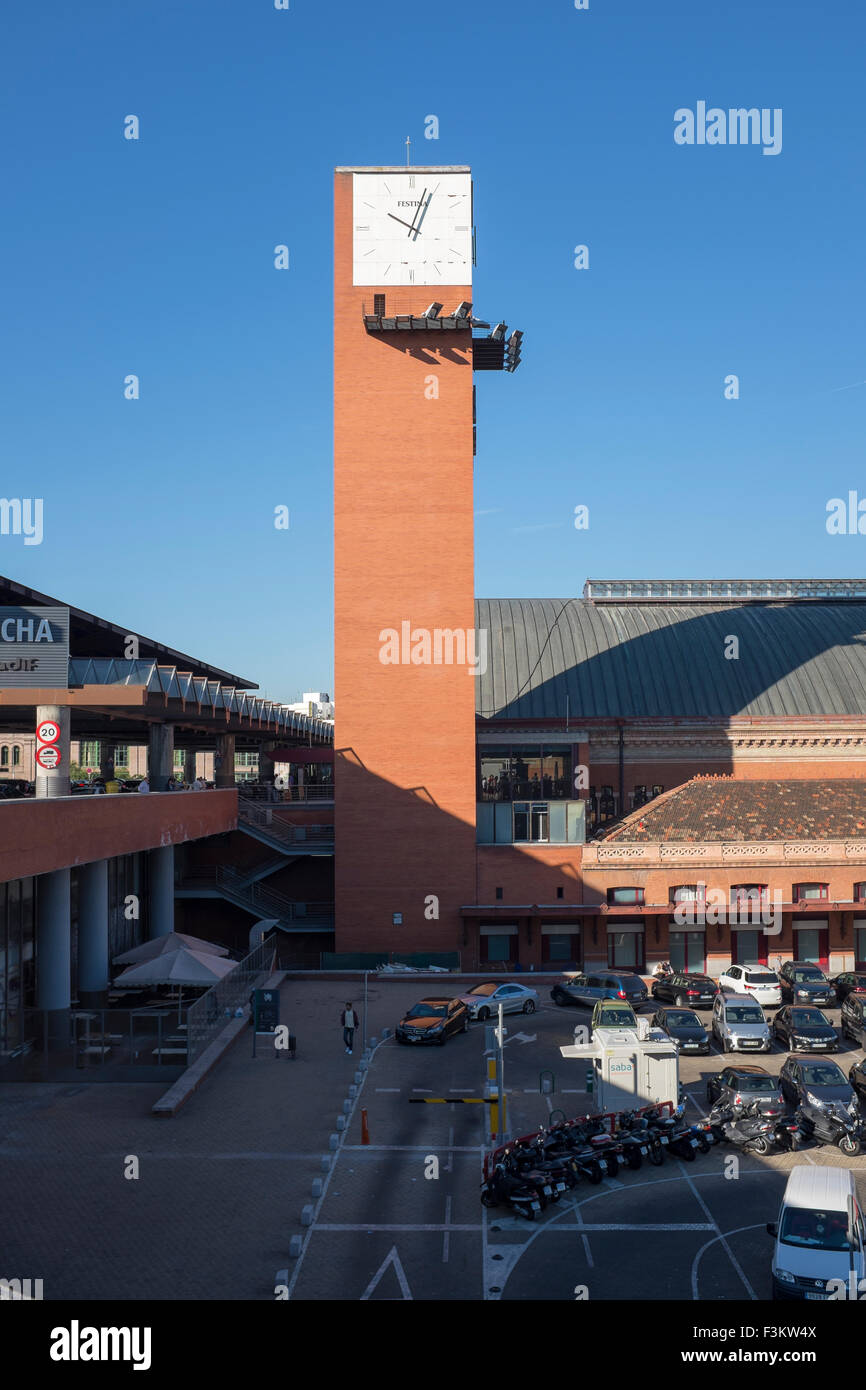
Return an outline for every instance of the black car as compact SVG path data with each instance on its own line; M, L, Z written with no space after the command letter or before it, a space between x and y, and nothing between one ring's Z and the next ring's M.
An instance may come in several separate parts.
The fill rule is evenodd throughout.
M628 1001L637 1012L639 1005L648 999L647 989L642 978L632 972L612 971L603 971L591 974L578 974L564 978L551 989L551 997L557 1005L575 1004L592 1008L599 999L618 999Z
M410 1044L429 1043L443 1044L453 1033L469 1031L469 1009L460 999L440 997L426 997L412 1007L396 1026L395 1035L397 1042Z
M866 993L866 974L854 972L846 972L836 977L833 983L838 1001L843 1002L848 995L854 992Z
M859 1102L866 1099L866 1059L854 1064L849 1071L848 1076L848 1080L856 1094Z
M802 1104L824 1106L832 1102L839 1102L847 1107L854 1099L854 1093L837 1064L831 1061L802 1060L789 1057L780 1071L780 1085L784 1098L796 1107Z
M776 1040L790 1051L821 1052L833 1052L838 1050L839 1040L835 1028L818 1008L787 1005L781 1008L774 1017L771 1030Z
M843 1001L841 1008L841 1030L843 1036L851 1040L861 1047L866 1046L866 995L851 990Z
M776 1077L758 1065L727 1065L716 1075L709 1077L707 1084L707 1099L712 1106L719 1102L730 1105L748 1103L757 1100L779 1102L780 1090Z
M813 1005L825 1007L836 1003L836 997L834 988L824 973L814 963L789 960L784 963L779 972L779 982L783 1003Z
M674 973L652 980L651 990L653 997L659 1000L667 1000L680 1007L711 1008L717 991L716 983L708 976L685 973Z
M680 1051L701 1054L709 1054L710 1050L709 1036L694 1010L674 1007L659 1009L652 1019L652 1025L661 1029L670 1037L678 1043Z

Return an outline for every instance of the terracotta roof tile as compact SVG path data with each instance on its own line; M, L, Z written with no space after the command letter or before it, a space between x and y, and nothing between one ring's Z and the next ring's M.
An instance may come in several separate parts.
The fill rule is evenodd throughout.
M727 777L698 777L636 810L623 820L607 839L614 841L690 842L811 840L835 840L854 839L866 836L866 778L807 780L739 780Z

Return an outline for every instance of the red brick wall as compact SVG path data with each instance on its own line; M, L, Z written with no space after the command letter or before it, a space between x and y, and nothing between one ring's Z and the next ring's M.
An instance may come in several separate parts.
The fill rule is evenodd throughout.
M409 620L414 628L472 629L474 621L473 538L472 376L469 333L367 335L362 320L363 305L371 312L375 287L352 287L352 174L339 173L335 189L335 471L336 949L456 949L459 930L457 909L474 895L474 680L464 666L382 665L379 633ZM445 313L473 295L469 286L383 289L387 312L422 312L434 297L445 302ZM424 917L427 894L439 897L439 920ZM425 398L430 376L438 377L438 399ZM403 926L391 926L394 911L403 913Z

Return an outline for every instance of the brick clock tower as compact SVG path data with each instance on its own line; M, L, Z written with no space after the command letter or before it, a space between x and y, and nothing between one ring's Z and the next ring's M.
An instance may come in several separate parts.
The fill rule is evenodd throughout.
M460 907L475 901L475 675L487 652L474 629L473 490L472 183L468 166L337 168L335 179L335 725L336 950L455 951L462 947Z

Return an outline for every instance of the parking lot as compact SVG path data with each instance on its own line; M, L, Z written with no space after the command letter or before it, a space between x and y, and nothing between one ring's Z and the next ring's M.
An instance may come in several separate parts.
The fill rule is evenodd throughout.
M356 1108L299 1260L291 1271L291 1298L402 1299L616 1299L729 1300L769 1298L772 1244L764 1225L776 1218L788 1171L795 1164L851 1166L866 1198L866 1156L846 1161L838 1150L818 1147L760 1158L723 1145L689 1163L667 1158L663 1167L624 1170L598 1187L580 1186L530 1224L502 1209L486 1211L478 1198L489 1106L463 1103L482 1098L485 1074L484 1027L478 1023L440 1048L398 1046L392 1039L377 1046ZM559 1109L569 1117L593 1109L584 1089L585 1064L562 1059L559 1046L571 1042L574 1024L589 1021L585 1010L553 1006L543 985L537 1014L506 1017L505 1082L510 1104L508 1127L512 1134L530 1133ZM706 1079L728 1062L714 1046L709 1057L683 1057L679 1070L689 1119L707 1114ZM788 1054L774 1046L773 1053L743 1059L777 1074ZM835 1058L844 1072L863 1055L845 1044ZM367 1110L371 1144L361 1145L361 1105ZM553 1094L542 1093L541 1072L553 1072ZM428 983L419 981L416 997L423 997ZM839 1009L825 1011L838 1026ZM399 985L401 1002L409 981Z

